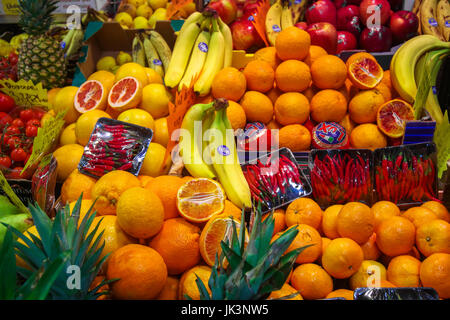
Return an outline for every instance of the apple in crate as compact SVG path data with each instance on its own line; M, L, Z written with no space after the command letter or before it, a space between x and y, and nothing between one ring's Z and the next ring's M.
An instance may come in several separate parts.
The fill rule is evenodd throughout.
M308 26L307 30L306 30L309 34L311 38L311 44L314 45L320 46L326 50L328 54L335 54L337 49L337 31L333 24L326 22L317 22L319 23L314 23Z
M242 19L242 17L238 19L231 25L231 29L233 41L233 46L235 50L247 50L251 48L258 48L264 45L263 41L257 32L255 27L251 21L247 19Z
M334 3L329 0L319 0L312 3L307 9L305 15L308 25L319 22L327 22L336 25L336 13L337 11Z
M404 10L402 10L394 13L391 17L389 26L391 30L393 37L396 42L403 42L417 35L418 25L419 27L419 21L417 15L412 12Z
M351 33L347 31L338 31L337 34L337 53L339 53L344 50L353 50L357 49L357 40L355 36Z
M369 52L381 52L390 51L392 43L392 34L390 29L384 26L380 26L382 27L366 28L362 31L359 41L361 48Z
M214 9L218 14L224 23L229 24L235 20L237 15L237 5L235 0L212 0L208 5L208 7Z
M348 5L337 10L337 21L336 26L337 30L347 30L347 27L354 17L358 17L359 19L359 7L355 5Z
M378 27L385 24L389 19L391 14L391 10L390 3L386 0L363 0L360 4L360 14L361 20L364 25L368 27ZM375 25L378 23L380 25Z

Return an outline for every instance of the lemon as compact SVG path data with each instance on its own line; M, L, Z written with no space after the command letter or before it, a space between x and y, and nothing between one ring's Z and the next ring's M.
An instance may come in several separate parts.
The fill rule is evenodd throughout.
M52 108L53 106L54 101L57 93L62 89L60 88L52 88L47 92L48 100L49 107Z
M78 119L76 123L75 131L78 143L84 146L88 144L91 134L93 130L98 119L103 117L110 118L112 117L109 114L101 110L95 109L82 114Z
M88 212L90 217L94 211L93 207L92 209L89 213L89 211L93 205L94 204L93 200L89 199L82 199L81 202L80 212L79 216L78 225L79 226ZM72 213L77 201L74 201L69 203L70 212Z
M141 109L133 108L135 109L130 109L123 112L118 116L117 120L137 125L151 129L153 131L155 130L155 126L153 117L146 111Z
M53 108L56 114L63 111L68 110L64 118L66 124L74 123L77 119L79 115L78 111L75 109L74 104L75 96L79 87L72 86L68 86L63 88L57 92L53 104Z
M116 61L117 65L121 66L122 65L129 62L132 62L132 58L130 54L122 51L120 51L116 58Z
M155 28L156 22L156 21L161 20L166 20L166 11L168 11L164 8L160 8L156 9L148 21L150 28Z
M136 17L133 22L134 24L134 29L148 29L149 27L148 21L145 17L139 16L140 17Z
M114 19L123 27L125 26L129 28L131 28L133 25L133 18L129 13L125 12L119 12L115 17Z
M100 71L95 72L89 76L87 80L96 80L100 82L103 86L107 92L109 92L113 85L115 81L115 76L112 72L104 70L100 70Z
M167 122L167 117L162 117L164 118L157 119L154 124L155 128L153 137L152 141L156 143L160 144L166 148L169 140L169 136Z
M142 17L146 17L144 18L149 19L153 12L152 8L149 5L145 4L140 6L139 6L136 11L136 15Z
M135 77L141 83L142 87L145 87L148 83L148 79L147 74L144 67L143 67L137 63L131 62L129 62L119 67L119 68L115 74L115 82L116 82L123 78L128 77Z
M106 56L104 57L103 57L99 60L98 61L96 65L97 70L102 70L111 71L114 66L116 66L116 61L114 57L110 56Z
M138 7L142 5L147 3L147 0L128 0L127 3L130 4L135 5L133 6Z
M165 163L163 163L165 155L166 148L161 145L157 143L152 142L149 146L140 171L139 174L154 177L167 174L169 172L171 163L171 157L169 156Z
M166 8L168 3L168 0L148 0L149 5L151 6L153 10L155 10L159 8Z
M160 74L159 74L153 69L146 67L145 70L147 74L148 80L148 84L155 83L163 84L163 80Z
M148 112L152 115L154 119L157 119L168 115L169 111L168 106L169 100L169 96L166 89L164 85L156 83L152 83L144 87L143 91L142 96L141 108Z
M56 168L57 176L57 180L62 182L66 180L69 175L76 169L80 161L83 154L84 150L83 146L76 144L69 144L58 148L58 149L53 152L53 156L54 156L57 162L57 170Z
M115 74L114 75L118 72L116 71L121 67L117 65L115 66L111 69L111 73Z
M50 110L46 113L45 113L41 119L41 127L44 127L45 123L49 120L55 117L56 114L54 110Z
M73 123L69 125L62 131L60 138L60 144L61 146L69 144L76 144L77 142L77 140L75 132L75 128L76 124L74 123Z

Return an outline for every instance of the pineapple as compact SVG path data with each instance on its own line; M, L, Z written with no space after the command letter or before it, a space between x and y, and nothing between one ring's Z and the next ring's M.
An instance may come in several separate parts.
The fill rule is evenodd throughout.
M200 299L205 300L257 300L267 298L272 291L279 290L286 281L298 255L309 246L299 248L284 254L299 231L295 228L289 229L274 242L270 244L274 228L274 219L272 214L262 222L260 205L254 216L248 242L245 246L245 228L241 228L239 238L236 230L236 226L233 222L233 234L230 243L221 242L222 253L220 258L216 258L208 284L211 291L211 296L207 290L205 285L198 276L196 282L200 292ZM225 257L229 265L225 268L222 262ZM241 226L245 224L243 212ZM291 298L292 295L283 298Z
M19 57L17 69L19 79L30 80L35 84L41 82L44 88L49 89L64 86L66 79L66 62L63 49L60 44L59 40L51 34L50 28L53 21L52 13L56 10L57 0L19 0L18 2L21 12L19 24L29 37L23 41L19 49Z

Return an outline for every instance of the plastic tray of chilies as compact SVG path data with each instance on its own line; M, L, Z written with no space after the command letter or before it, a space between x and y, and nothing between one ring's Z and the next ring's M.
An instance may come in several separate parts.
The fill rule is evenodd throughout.
M91 135L88 144L85 146L83 155L78 165L78 169L80 172L95 178L99 178L110 171L117 170L127 171L135 175L138 175L152 138L153 133L151 129L113 119L105 118L100 118L97 122Z
M291 151L287 148L283 148L266 153L267 154L252 160L246 163L241 166L250 188L253 202L255 206L261 202L263 214L282 207L288 204L298 198L307 196L311 194L312 190L308 180L300 169Z
M365 149L337 149L323 150L315 149L311 151L309 158L310 179L312 188L312 195L315 201L323 208L336 204L344 204L351 201L358 201L371 205L373 189L372 178L372 170L373 166L372 151Z
M419 143L375 149L374 154L374 184L377 200L385 200L390 201L402 206L416 205L431 200L438 200L438 186L436 164L436 145L433 143Z

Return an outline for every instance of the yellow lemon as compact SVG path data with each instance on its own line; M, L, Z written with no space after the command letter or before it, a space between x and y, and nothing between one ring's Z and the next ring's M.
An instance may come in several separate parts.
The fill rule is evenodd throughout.
M155 120L155 128L153 137L152 141L161 145L165 147L167 147L168 142L169 140L169 136L167 122L167 117L164 117L159 119Z
M149 5L151 6L153 10L155 10L159 8L166 8L168 1L169 0L148 0Z
M53 155L57 162L57 170L56 168L57 176L57 181L65 181L68 177L77 167L80 161L83 154L84 150L83 146L76 144L69 144L61 147L54 151Z
M109 114L101 110L96 109L87 112L81 115L76 122L75 131L78 143L84 146L88 144L91 134L93 130L98 119L103 117L110 118L112 117Z
M154 177L167 174L169 171L171 163L171 157L169 156L167 160L164 162L165 153L167 149L161 145L157 143L151 142L148 149L141 168L139 174Z
M92 189L96 183L96 179L87 175L83 174L77 169L75 169L64 182L61 188L61 200L63 204L64 204L76 201L82 195L83 200L87 199L91 199L92 195Z
M41 119L41 127L44 127L45 123L49 120L53 118L56 114L54 110L50 110L46 113L45 113Z
M77 119L80 113L75 109L74 104L75 97L78 89L78 87L72 86L67 86L58 91L55 97L53 104L53 108L57 114L58 113L67 110L67 112L64 119L67 124L74 123Z
M130 54L122 51L120 51L116 58L116 62L118 66L120 66L126 63L131 62L132 62L132 58Z
M52 89L51 89L47 92L48 98L49 107L52 108L53 106L54 101L57 93L62 89L60 88L54 88Z
M61 134L60 139L60 144L61 146L69 144L76 144L77 142L76 134L75 132L75 128L76 124L74 123L72 123L65 128Z
M149 19L153 12L152 8L146 4L142 4L144 5L139 6L136 11L136 15L139 16L144 17L147 19Z
M125 12L120 12L115 16L114 20L118 22L122 27L125 26L129 28L131 28L133 25L133 19L131 15L129 13Z
M138 7L147 3L147 0L128 0L127 3L130 4L135 5L133 6Z
M114 57L110 56L107 56L103 57L97 61L96 66L97 71L103 70L106 71L111 71L114 66L115 68L116 64L116 60Z
M148 29L149 27L148 21L145 17L139 16L140 17L136 17L133 22L135 30L136 29Z
M115 81L115 76L112 72L104 70L100 70L100 71L95 72L89 76L87 80L96 80L100 82L108 93L112 87Z
M163 80L161 76L154 70L150 68L146 67L145 70L147 74L148 80L148 84L156 83L161 84L163 84Z
M149 20L149 24L150 28L155 28L156 22L159 20L166 20L167 18L166 14L167 10L164 8L157 8L152 15Z
M131 109L130 109L123 112L118 116L117 120L130 123L144 127L148 128L154 131L155 129L154 119L153 118L147 111L135 108Z
M144 87L143 91L142 96L141 108L145 110L151 114L155 120L156 119L169 115L169 109L168 105L169 101L169 96L166 89L164 85L156 83L152 83Z
M148 79L147 74L145 70L145 68L138 64L133 62L122 64L115 74L115 82L116 82L126 77L133 77L137 79L141 83L142 87L145 87L148 83Z

